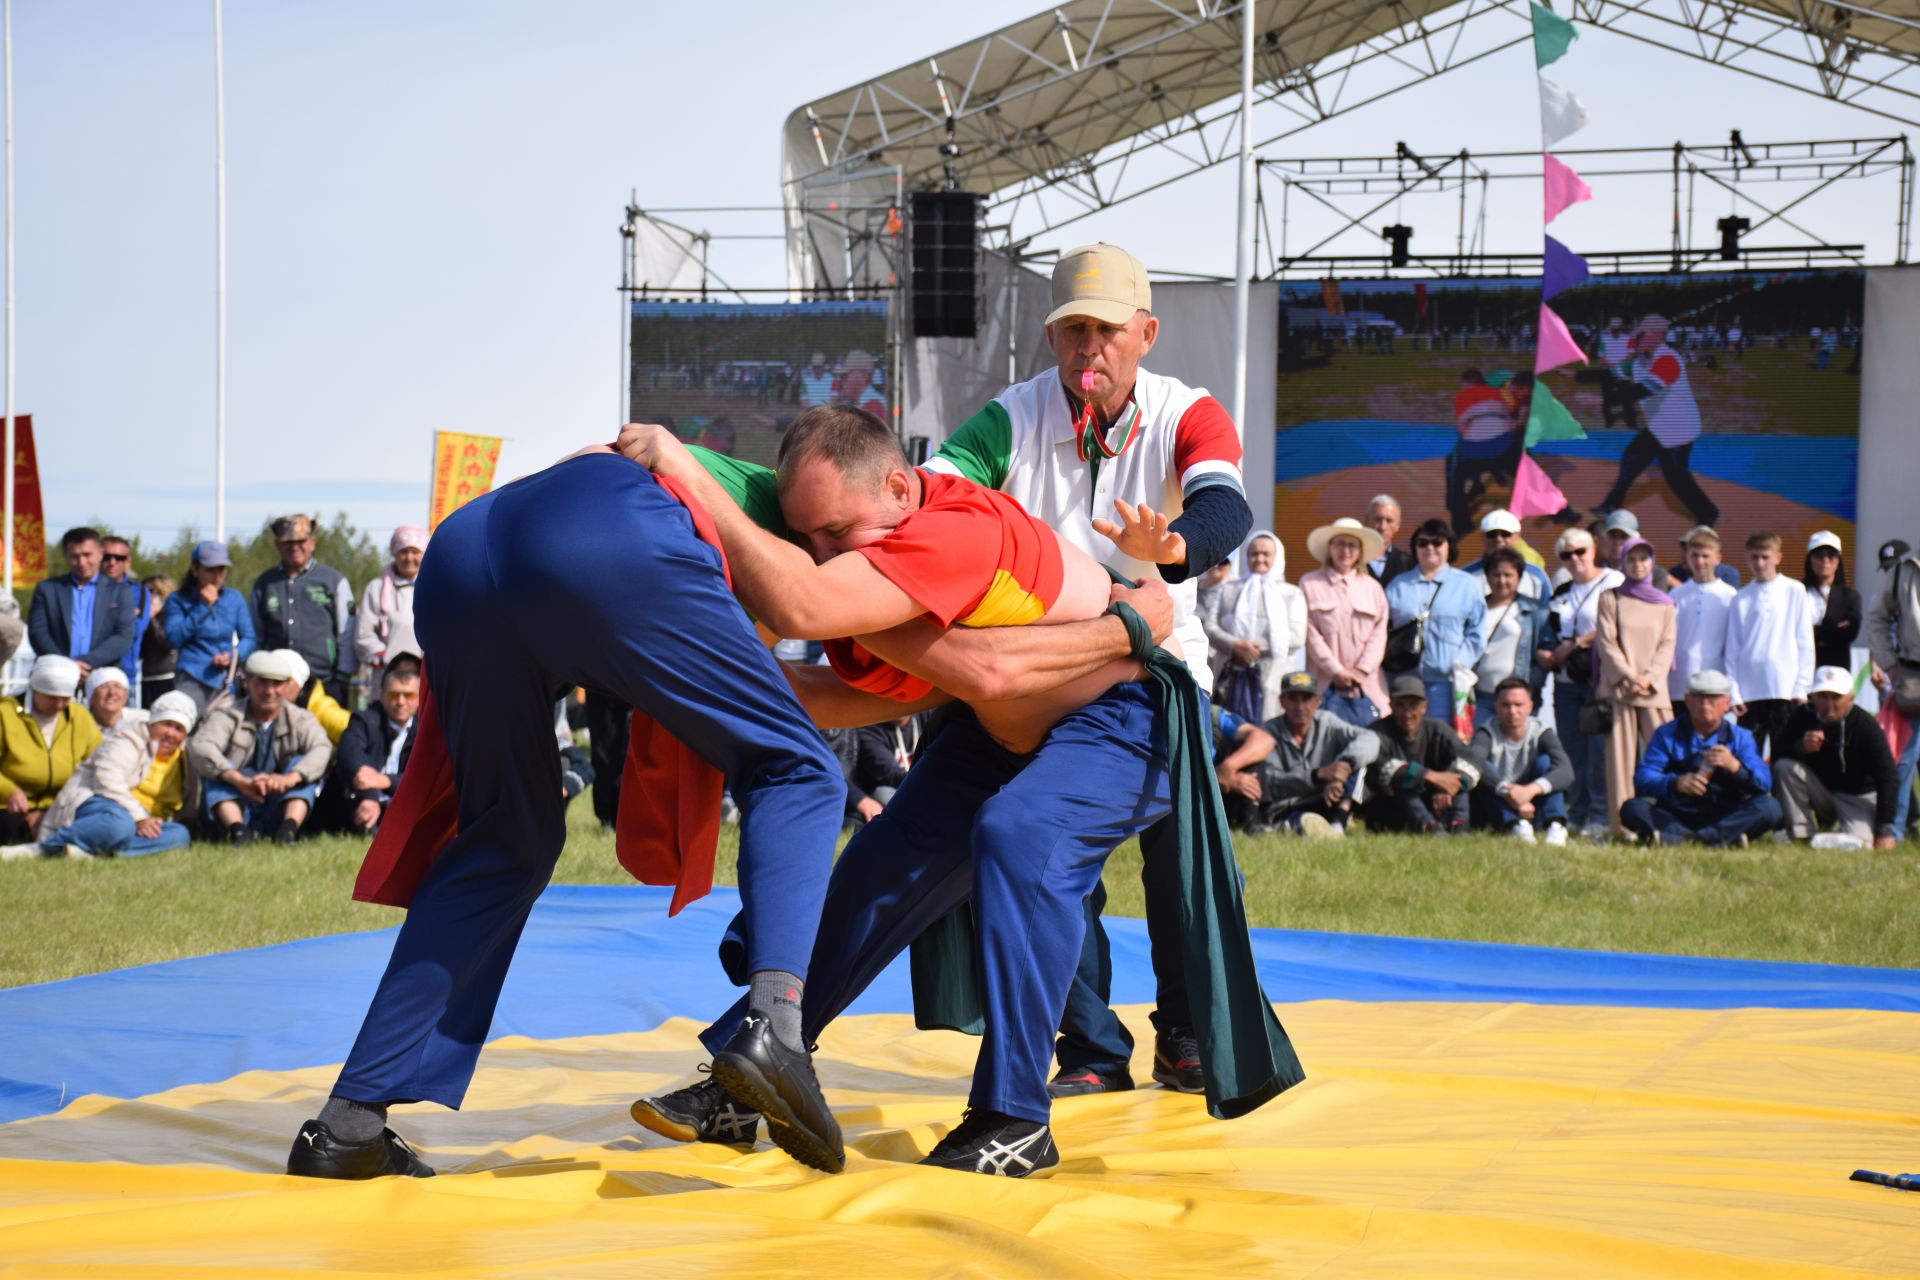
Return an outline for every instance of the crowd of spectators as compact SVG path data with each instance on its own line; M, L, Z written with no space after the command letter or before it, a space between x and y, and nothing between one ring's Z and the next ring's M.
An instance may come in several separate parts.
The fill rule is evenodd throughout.
M1358 818L1369 830L1448 834L1473 829L1562 845L1573 835L1734 844L1765 836L1831 845L1891 847L1907 832L1920 737L1920 555L1896 540L1878 550L1884 585L1870 601L1846 582L1840 538L1825 530L1811 536L1800 580L1783 575L1784 540L1763 530L1744 539L1745 576L1722 562L1721 536L1705 524L1687 531L1681 564L1664 570L1630 510L1614 510L1594 528L1569 527L1556 538L1554 573L1523 539L1519 520L1500 509L1482 519L1483 558L1458 569L1456 531L1444 518L1422 521L1400 548L1401 504L1383 494L1366 511L1311 531L1305 547L1320 566L1300 576L1296 601L1273 580L1286 548L1268 531L1249 539L1241 566L1221 565L1201 580L1200 604L1217 672L1217 778L1234 825L1338 837ZM1883 701L1878 717L1854 704L1870 681Z
M227 582L232 563L225 544L206 540L192 547L183 583L163 575L131 579L129 543L85 527L69 530L60 540L67 571L36 586L24 621L0 612L0 663L26 642L32 655L26 691L0 700L0 852L7 858L139 856L206 842L240 846L264 839L291 845L313 831L376 832L410 758L422 693L422 660L413 628L413 587L427 542L426 530L403 526L390 541L391 563L355 605L351 586L340 572L317 559L313 521L297 514L271 523L280 562L257 577L244 594ZM562 706L555 708L562 791L571 799L594 780L587 754L575 746ZM356 675L370 688L367 707L349 709Z

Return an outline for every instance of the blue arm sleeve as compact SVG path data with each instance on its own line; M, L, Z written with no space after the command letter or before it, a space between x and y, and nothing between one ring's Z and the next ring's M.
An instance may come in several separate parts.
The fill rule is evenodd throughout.
M162 629L170 646L177 650L185 646L192 636L194 628L188 616L184 600L179 593L174 593L163 604L160 616Z
M1160 566L1161 578L1170 583L1178 583L1225 560L1236 550L1251 530L1252 514L1243 494L1235 487L1223 484L1208 484L1197 489L1186 498L1182 515L1171 522L1170 530L1184 537L1187 547L1186 564Z
M1734 753L1742 765L1742 776L1749 781L1756 793L1770 791L1772 782L1770 766L1760 757L1755 738L1749 733L1736 729L1732 743Z
M251 611L244 600L235 591L232 596L238 606L235 611L235 624L233 629L239 638L236 662L244 663L247 657L258 647L257 634Z
M1654 799L1670 799L1673 794L1674 779L1670 769L1674 753L1675 735L1663 728L1653 735L1635 770L1634 779L1636 796Z

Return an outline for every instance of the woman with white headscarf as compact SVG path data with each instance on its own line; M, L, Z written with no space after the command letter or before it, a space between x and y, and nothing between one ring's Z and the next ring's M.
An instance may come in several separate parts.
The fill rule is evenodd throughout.
M1241 551L1242 575L1225 583L1202 622L1209 639L1216 678L1216 700L1245 719L1263 723L1279 713L1279 681L1288 671L1302 669L1301 654L1306 639L1307 612L1304 594L1285 580L1285 547L1271 530L1257 530L1249 536Z
M379 670L391 656L404 652L418 656L421 652L414 633L413 614L414 585L429 537L426 530L418 526L407 525L397 528L390 539L391 564L381 576L369 583L362 597L355 627L354 646L359 662Z

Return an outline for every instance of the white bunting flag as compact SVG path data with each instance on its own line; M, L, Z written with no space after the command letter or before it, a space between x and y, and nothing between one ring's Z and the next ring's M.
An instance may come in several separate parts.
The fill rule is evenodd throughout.
M1542 126L1546 147L1550 149L1585 126L1589 119L1589 109L1569 91L1540 76L1539 90Z

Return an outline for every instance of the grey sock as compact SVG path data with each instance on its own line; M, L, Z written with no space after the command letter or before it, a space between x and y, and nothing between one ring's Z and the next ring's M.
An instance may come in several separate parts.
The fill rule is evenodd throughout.
M790 1049L805 1050L801 1021L801 1007L804 990L804 981L792 973L774 970L762 970L751 974L748 1002L749 1011L766 1016L771 1022L775 1036Z
M369 1142L378 1137L385 1127L387 1108L385 1104L360 1102L335 1095L328 1099L318 1118L336 1138L343 1142L357 1144Z

